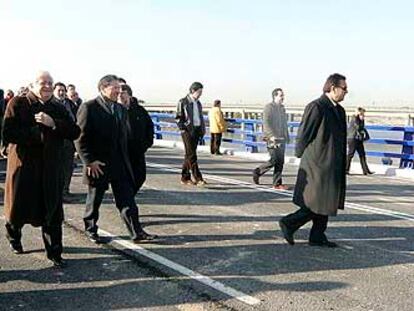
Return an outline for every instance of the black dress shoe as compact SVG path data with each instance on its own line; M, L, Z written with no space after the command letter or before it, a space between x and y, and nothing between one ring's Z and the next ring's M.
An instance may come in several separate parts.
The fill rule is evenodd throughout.
M376 172L371 171L367 171L362 173L365 175L371 175L375 173Z
M142 231L138 236L138 237L132 240L135 243L139 243L147 241L151 241L157 239L158 237L157 235L153 235L149 234L144 231Z
M313 241L309 241L309 245L312 246L326 247L330 248L334 248L338 247L338 245L337 243L326 240L324 241L319 241L317 242Z
M254 184L260 185L259 184L259 178L260 178L258 174L254 173L253 174L253 180Z
M290 245L294 245L295 243L294 239L293 234L289 229L285 223L281 220L280 219L279 224L280 228L283 234L283 236L288 243Z
M54 267L61 268L65 268L67 265L66 261L61 258L51 258L50 260L53 264Z
M105 244L109 243L111 239L107 237L102 237L95 233L85 232L87 233L85 233L89 240L94 243L99 244Z
M18 254L22 254L23 252L23 248L21 243L10 243L10 247L13 253Z

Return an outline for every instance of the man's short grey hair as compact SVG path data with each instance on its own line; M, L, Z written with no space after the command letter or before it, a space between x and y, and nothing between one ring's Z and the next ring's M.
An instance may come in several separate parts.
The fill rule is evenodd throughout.
M40 79L41 78L46 76L50 78L52 81L52 85L53 83L53 78L50 73L49 71L41 70L36 73L35 77L31 83L29 83L29 88L33 88L34 84L38 82Z
M100 91L108 86L112 83L112 82L117 81L118 83L119 79L116 75L106 75L100 79L98 83L98 90Z
M42 77L47 76L51 78L53 81L53 79L49 71L42 70L42 71L37 72L36 76L35 77L34 82L36 82Z

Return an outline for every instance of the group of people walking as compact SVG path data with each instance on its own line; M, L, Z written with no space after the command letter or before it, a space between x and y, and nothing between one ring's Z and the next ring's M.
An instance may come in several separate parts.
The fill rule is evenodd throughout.
M87 186L87 194L85 211L83 219L87 237L96 244L109 242L98 235L99 209L106 191L111 186L117 208L130 234L131 240L136 243L157 238L144 231L139 220L138 207L135 201L135 195L145 181L146 175L145 152L153 144L153 126L152 121L145 109L139 105L130 88L123 79L113 75L104 76L98 83L99 94L95 99L79 104L79 98L75 101L68 98L66 85L59 82L55 84L49 72L41 72L35 78L26 94L13 97L7 104L2 127L3 143L7 143L7 169L5 191L5 210L7 235L12 251L16 253L23 253L22 239L22 227L26 224L42 227L42 234L47 257L56 266L65 266L62 254L63 199L69 194L69 186L75 148L83 163L83 181Z
M7 237L14 253L22 253L22 227L26 224L42 227L42 234L47 256L55 266L63 266L62 242L63 201L71 197L69 188L73 167L73 158L76 150L83 164L83 181L87 186L86 206L83 218L86 236L95 243L105 243L109 241L98 234L99 209L105 193L111 185L116 206L133 242L138 243L158 238L144 231L139 220L139 209L134 198L146 179L145 151L153 144L154 129L150 116L133 95L132 89L125 80L114 75L105 75L98 83L99 94L95 99L82 103L73 85L70 98L67 86L61 82L55 83L49 72L41 72L36 76L27 93L8 99L2 126L3 142L7 144L8 159L5 192L5 208ZM329 216L336 216L338 209L344 209L345 191L345 178L355 151L359 153L364 174L372 174L366 163L363 142L370 138L364 126L364 109L360 109L350 124L347 138L347 121L344 108L340 105L348 91L345 76L338 74L329 75L323 88L323 95L306 106L297 135L295 153L301 160L292 201L299 206L299 210L282 218L279 223L284 237L289 244L294 244L294 233L306 223L312 220L313 224L309 239L310 245L336 247L335 243L328 240L325 234ZM199 167L197 157L197 146L207 131L200 101L204 86L197 81L190 86L188 95L177 102L176 122L185 147L185 154L181 175L181 183L185 185L206 185ZM263 174L273 168L273 188L283 191L289 188L281 182L286 145L290 142L286 112L283 104L285 92L277 87L272 93L272 102L265 106L263 116L264 136L271 159L253 170L253 180L256 185ZM209 114L211 138L211 154L221 155L220 148L222 133L226 131L226 125L221 108L221 102L217 99ZM346 151L347 139L349 146L348 155Z
M338 209L344 209L346 178L355 150L359 153L362 167L365 175L373 173L367 167L363 142L370 139L364 125L364 108L358 108L357 113L352 119L348 128L345 110L340 104L348 92L345 75L333 74L327 78L323 88L323 95L306 106L297 134L295 154L301 161L294 191L293 202L298 206L299 210L282 218L279 223L284 237L289 244L294 245L294 234L298 229L309 221L314 222L309 237L309 244L313 246L336 247L336 243L328 240L325 234L329 216L336 216ZM283 104L284 100L284 91L280 88L276 88L272 93L272 102L266 105L263 112L263 138L266 143L269 154L269 160L253 170L253 182L259 185L260 177L268 171L273 168L273 188L282 191L289 189L282 181L282 174L284 163L286 145L290 142L286 110ZM199 142L205 134L205 126L201 110L199 99L202 93L202 84L197 82L190 87L189 95L181 100L178 105L176 119L181 133L185 148L185 159L183 165L181 183L189 185L205 185L198 165L196 150ZM210 112L210 126L213 130L211 137L211 154L217 154L221 133L225 131L225 124L218 130L219 136L215 134L217 126L211 126L212 116L219 115L220 123L225 123L221 111L214 108ZM220 102L215 101L214 106L219 108ZM192 180L190 172L194 175Z

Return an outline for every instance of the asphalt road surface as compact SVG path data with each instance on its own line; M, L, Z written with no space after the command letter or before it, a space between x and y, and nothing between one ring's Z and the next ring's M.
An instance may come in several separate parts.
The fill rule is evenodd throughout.
M284 241L277 223L281 216L297 209L291 202L291 191L276 191L271 188L271 172L261 178L261 185L253 185L251 172L259 163L235 157L199 154L200 167L208 183L205 187L185 186L180 184L180 170L183 154L178 149L152 148L148 155L148 177L145 185L136 198L145 230L160 235L158 242L136 245L131 243L109 191L102 205L99 222L101 233L112 237L112 242L106 246L92 244L83 234L82 214L84 210L85 186L81 184L80 169L76 169L70 190L78 195L72 204L65 204L64 257L69 261L66 269L53 268L45 258L39 229L26 226L23 231L23 243L25 254L15 255L9 249L4 230L4 218L0 218L0 310L356 310L414 310L414 186L408 181L379 175L369 176L353 175L348 178L347 207L338 217L330 219L327 236L341 245L337 250L307 246L308 224L296 234L297 245L291 246ZM287 165L284 172L284 183L294 186L297 166Z

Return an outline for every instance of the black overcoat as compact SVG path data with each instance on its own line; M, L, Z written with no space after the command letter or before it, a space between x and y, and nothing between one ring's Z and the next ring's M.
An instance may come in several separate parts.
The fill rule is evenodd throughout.
M333 216L337 214L337 210L344 208L346 184L346 175L345 171L346 161L346 145L347 139L346 116L344 108L338 104L335 106L326 95L322 95L320 98L307 105L298 131L296 147L295 153L301 160L294 192L293 202L299 206L308 208L315 213L320 215Z
M100 96L92 100L82 103L77 112L77 123L81 129L81 133L78 140L75 141L75 146L80 157L84 165L83 170L83 183L98 187L99 184L107 184L109 173L111 170L111 166L119 165L121 163L111 163L112 157L112 148L116 145L120 146L119 151L119 158L122 159L131 183L135 184L134 177L129 158L128 148L129 130L129 123L126 109L120 104L114 103L114 114L108 107L104 99ZM96 179L88 176L86 166L97 160L106 164L102 169L105 174Z
M154 126L151 118L149 114L143 106L139 105L135 100L131 102L128 111L129 124L130 124L129 148L131 156L138 156L145 153L153 144L154 136Z

